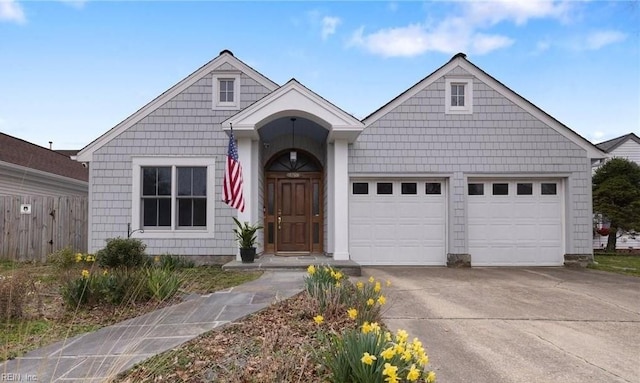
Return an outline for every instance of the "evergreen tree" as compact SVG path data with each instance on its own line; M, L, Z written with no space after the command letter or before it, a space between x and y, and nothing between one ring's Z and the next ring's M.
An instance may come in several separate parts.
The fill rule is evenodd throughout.
M601 167L597 169L592 179L593 183L593 205L594 213L600 214L611 223L606 250L615 252L618 229L625 232L640 232L640 166L636 163L623 158L613 158L605 162Z

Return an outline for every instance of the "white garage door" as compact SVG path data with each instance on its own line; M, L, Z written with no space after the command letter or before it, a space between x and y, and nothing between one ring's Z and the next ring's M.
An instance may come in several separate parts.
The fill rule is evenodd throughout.
M351 259L363 265L446 265L445 249L446 237L446 185L444 180L392 180L380 180L366 181L352 180L351 185L349 207L349 238Z
M529 266L533 265L544 266L558 266L563 264L564 254L563 196L561 180L477 180L469 179L467 195L468 207L468 242L472 266Z

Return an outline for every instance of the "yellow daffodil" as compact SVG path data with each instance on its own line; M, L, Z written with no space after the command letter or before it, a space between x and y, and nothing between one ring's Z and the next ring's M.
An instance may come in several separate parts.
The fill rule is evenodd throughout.
M371 330L372 332L376 333L376 334L380 332L381 329L378 323L376 322L374 322L370 324Z
M412 358L412 356L411 351L407 349L402 353L401 360L408 361Z
M381 352L380 356L382 356L385 360L389 360L393 358L395 355L396 354L394 349L393 347L389 347Z
M436 378L436 375L434 371L429 371L427 375L426 380L427 383L431 383L435 382Z
M340 282L336 282L335 285L336 288L340 288L341 287L341 283Z
M106 270L104 270L103 273L104 276L108 275L108 271Z
M377 301L380 305L384 305L386 302L386 298L382 295L380 295L377 300Z
M347 311L348 315L351 320L355 320L357 317L358 312L357 309L353 308L352 308L348 310Z
M382 374L387 376L390 377L396 377L398 368L397 366L394 366L389 363L385 363L384 368L382 372Z
M363 323L362 328L362 333L366 334L370 332L371 331L371 327L370 323L366 321L366 322Z
M336 280L340 280L343 276L343 274L342 273L338 271L339 272L335 272L333 276Z
M406 348L404 347L404 343L397 343L394 347L397 354L403 354L405 352Z
M370 276L368 280L370 282L368 283L372 283L372 285L375 281L374 277L372 276Z
M314 317L313 316L313 321L314 319L315 323L319 325L323 323L324 319L322 315L318 315Z
M83 257L84 256L80 253L76 253L75 256L75 260L77 263L82 261Z
M396 334L396 338L397 342L405 343L406 342L408 338L408 334L405 330L401 329L399 329Z
M414 382L418 380L420 376L420 370L417 369L415 365L416 364L412 364L409 371L407 375L407 380Z
M85 269L83 269L81 273L83 279L87 279L88 278L90 274L89 270Z
M362 290L364 286L363 282L360 282L360 281L356 283L356 287L360 290Z
M378 293L378 291L379 293L381 289L381 285L380 282L375 282L374 292Z
M314 275L316 271L316 269L314 265L310 265L307 269L307 273L310 275Z
M385 340L386 342L390 342L392 340L392 336L390 332L386 331L388 332L385 332L384 337L385 335Z
M369 298L366 303L369 306L373 306L375 303L375 301L371 298Z
M419 355L418 362L420 366L425 367L428 365L429 361L429 360L428 356L424 353L419 353Z
M373 361L377 360L377 357L375 355L371 355L367 352L366 351L363 355L362 359L361 357L361 362L368 365L372 365L373 363Z

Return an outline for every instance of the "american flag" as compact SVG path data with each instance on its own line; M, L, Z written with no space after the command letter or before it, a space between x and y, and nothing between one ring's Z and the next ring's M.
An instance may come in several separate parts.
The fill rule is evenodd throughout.
M237 145L236 145L232 128L229 139L228 151L223 188L222 198L225 203L243 212L245 207L245 203L243 195L243 187L242 168L239 161Z

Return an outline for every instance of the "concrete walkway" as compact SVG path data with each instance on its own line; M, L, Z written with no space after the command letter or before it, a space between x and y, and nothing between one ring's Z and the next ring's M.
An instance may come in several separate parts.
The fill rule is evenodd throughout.
M71 338L28 353L21 357L0 364L0 381L77 382L105 382L138 363L164 351L174 348L192 339L205 332L235 321L264 308L273 303L290 297L303 290L303 271L267 271L257 280L226 290L203 296L198 296L176 305L155 311L96 331Z

